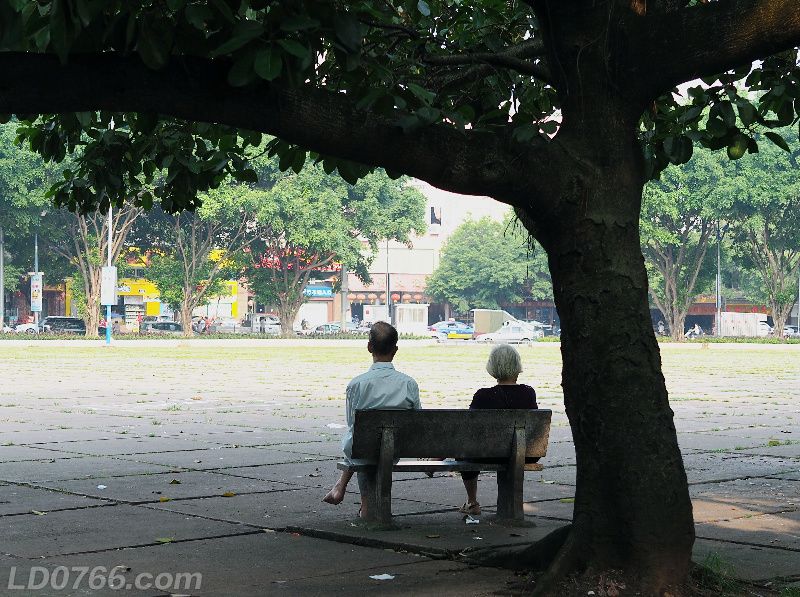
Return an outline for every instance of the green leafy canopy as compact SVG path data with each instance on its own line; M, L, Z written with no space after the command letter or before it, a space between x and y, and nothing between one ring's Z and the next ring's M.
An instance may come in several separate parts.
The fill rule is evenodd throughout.
M379 3L365 1L281 2L274 0L164 1L43 0L36 2L13 1L0 3L0 50L55 53L64 62L83 52L114 52L137 57L156 72L178 57L209 59L226 73L230 93L268 81L288 89L312 86L333 91L346 91L357 109L386 119L407 134L436 125L461 130L497 132L520 147L558 134L561 105L557 78L545 52L541 23L526 3L500 0L401 0ZM42 116L21 127L20 137L48 159L59 160L79 148L76 168L65 171L65 180L51 190L57 203L83 212L130 200L147 208L157 200L167 212L196 209L198 193L217 187L227 175L252 183L254 174L248 166L249 149L260 145L260 135L221 125L196 123L160 117L155 113L83 112ZM769 130L797 122L800 104L797 51L793 49L689 85L686 100L670 92L657 99L641 116L640 132L649 175L656 178L666 165L686 163L696 144L712 149L725 149L732 160L756 151L765 138L787 150L783 137ZM324 163L327 173L335 169L352 184L370 169L340 156L312 154L310 159ZM280 168L298 171L305 161L306 148L276 140L270 150L280 157ZM153 194L148 187L161 172Z

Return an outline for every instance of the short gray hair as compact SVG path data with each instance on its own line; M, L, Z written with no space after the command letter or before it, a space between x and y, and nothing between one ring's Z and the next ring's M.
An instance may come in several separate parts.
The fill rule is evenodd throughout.
M515 348L507 344L500 344L492 349L486 367L487 372L494 378L498 380L508 380L517 377L522 371L522 364L520 355Z

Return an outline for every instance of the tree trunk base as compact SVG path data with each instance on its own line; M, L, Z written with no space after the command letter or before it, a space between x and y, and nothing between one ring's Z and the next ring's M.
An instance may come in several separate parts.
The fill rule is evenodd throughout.
M586 596L591 590L596 595L614 596L618 595L669 596L675 597L708 594L683 578L666 578L662 570L638 570L602 569L593 565L588 559L591 550L572 524L568 524L550 533L535 543L529 545L471 551L463 556L463 561L472 564L532 573L525 592L535 596Z

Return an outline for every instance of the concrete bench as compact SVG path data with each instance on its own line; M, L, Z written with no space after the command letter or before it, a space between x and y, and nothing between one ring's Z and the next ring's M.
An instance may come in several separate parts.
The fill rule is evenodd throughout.
M498 488L497 517L504 519L523 520L523 483L525 470L543 470L539 463L526 464L526 458L545 457L548 443L551 415L551 410L499 409L495 410L375 410L356 411L353 437L352 456L354 460L364 460L375 464L354 464L339 462L338 469L367 474L367 512L369 520L387 523L391 520L391 489L393 472L497 471ZM399 458L445 458L456 459L452 461L413 460L394 463ZM474 462L475 459L499 459L503 464Z

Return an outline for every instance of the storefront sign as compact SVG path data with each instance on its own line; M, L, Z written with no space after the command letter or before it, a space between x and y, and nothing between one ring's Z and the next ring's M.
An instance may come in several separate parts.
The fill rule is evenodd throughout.
M307 286L304 291L304 295L311 298L333 298L333 288L326 286Z

